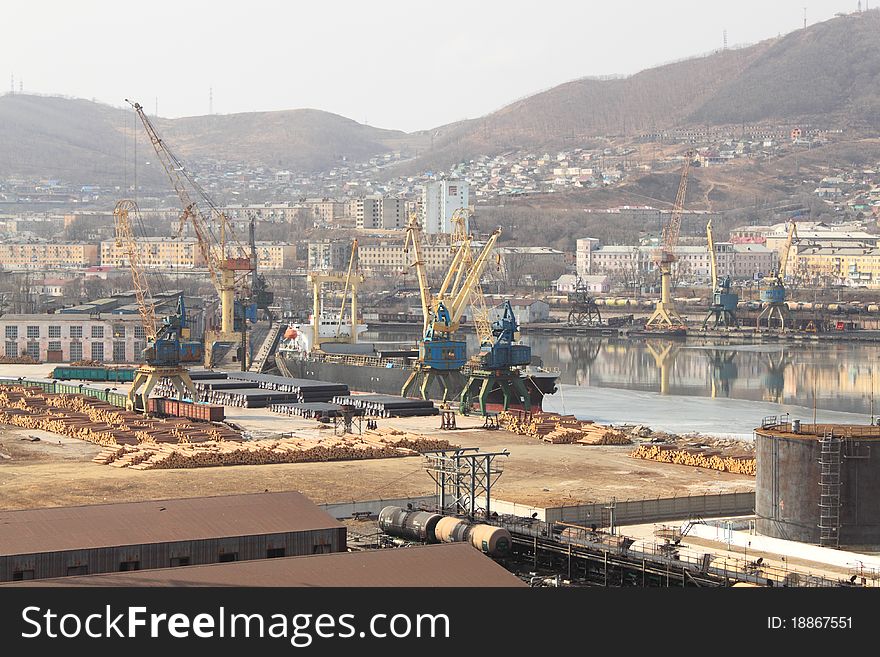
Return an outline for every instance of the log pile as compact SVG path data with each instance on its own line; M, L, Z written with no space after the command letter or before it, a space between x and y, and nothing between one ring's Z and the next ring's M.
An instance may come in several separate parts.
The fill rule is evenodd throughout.
M609 445L620 445L631 444L631 440L626 434L606 426L587 421L578 420L575 416L540 412L530 414L519 411L505 411L499 414L499 426L520 435L536 437L545 442L556 444Z
M630 457L662 462L706 468L724 472L754 476L756 475L756 460L754 456L738 455L730 455L726 456L717 450L683 449L673 445L648 445L642 444L630 453Z
M239 443L223 441L208 441L196 444L174 444L146 442L135 445L116 445L108 447L92 460L97 463L140 470L212 467L228 465L251 465L387 458L416 456L425 451L452 448L448 441L402 432L398 435L368 432L361 436L352 435L325 437L314 439L296 438L269 439Z
M0 386L0 424L7 424L29 429L42 430L90 442L104 446L135 445L139 443L167 443L230 440L241 440L241 434L223 425L203 423L194 423L184 418L155 419L122 409L95 398L77 394L51 394L42 392L38 387Z

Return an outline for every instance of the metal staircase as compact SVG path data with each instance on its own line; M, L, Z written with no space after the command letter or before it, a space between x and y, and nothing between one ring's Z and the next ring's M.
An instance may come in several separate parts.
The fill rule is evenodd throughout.
M839 548L840 507L841 469L841 438L834 436L832 432L825 432L820 441L820 456L819 460L820 472L819 524L820 534L820 546Z
M265 371L267 365L271 357L273 356L277 346L284 323L273 323L268 332L256 356L251 362L248 371L259 373Z

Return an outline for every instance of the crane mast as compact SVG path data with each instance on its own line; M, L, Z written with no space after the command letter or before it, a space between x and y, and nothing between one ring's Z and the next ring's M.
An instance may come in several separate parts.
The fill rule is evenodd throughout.
M737 326L736 313L739 297L732 290L731 275L726 275L723 279L719 279L718 273L717 256L712 230L712 223L710 219L706 226L707 244L710 256L711 274L711 286L712 300L709 307L709 311L703 322L702 328L707 329L710 319L715 319L712 328L720 326L733 327Z
M689 173L693 151L688 151L685 156L685 160L675 201L669 222L663 229L659 247L654 254L654 262L660 272L661 282L661 298L658 302L654 312L646 323L646 328L678 328L684 326L684 321L676 309L672 298L671 269L672 264L677 259L674 252L677 247L680 233L683 209L687 188Z
M131 220L131 214L137 214L138 210L136 203L132 200L125 199L118 202L114 210L116 241L116 245L124 250L129 266L139 312L147 341L156 339L158 324L154 305L146 276L141 266L139 253Z
M221 323L219 331L206 331L205 344L205 365L214 366L214 348L221 344L238 344L241 338L235 330L235 292L237 287L254 268L253 254L249 254L243 245L236 240L227 217L216 205L181 161L170 149L161 137L140 104L126 99L136 112L142 123L153 147L183 207L178 230L180 234L186 224L190 225L195 235L200 253L207 266L210 277L220 297ZM219 222L219 237L215 232L190 194L190 187L210 209L211 217Z

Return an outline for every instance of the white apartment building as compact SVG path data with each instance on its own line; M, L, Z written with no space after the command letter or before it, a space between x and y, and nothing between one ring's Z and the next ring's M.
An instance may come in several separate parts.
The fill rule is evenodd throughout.
M469 204L469 187L466 181L458 179L450 179L431 182L427 183L422 191L423 231L429 234L446 233L453 232L452 216L455 211L461 208L467 208Z

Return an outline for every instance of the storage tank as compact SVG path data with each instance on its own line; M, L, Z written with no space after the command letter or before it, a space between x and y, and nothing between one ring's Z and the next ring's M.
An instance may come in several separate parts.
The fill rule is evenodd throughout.
M504 556L510 552L512 540L509 531L503 528L484 524L478 524L471 527L469 538L472 545L483 552L490 555L497 556Z
M435 513L420 511L410 511L394 506L389 506L382 509L379 515L379 526L382 531L390 535L417 541L436 542L435 528L442 516Z
M755 431L757 468L756 479L756 528L759 533L773 537L823 545L877 549L880 544L880 506L876 501L880 492L880 427L871 425L816 425L801 423L796 434L791 423L767 423Z
M434 530L436 541L449 543L458 542L467 542L471 523L466 520L452 516L443 516L436 524Z

